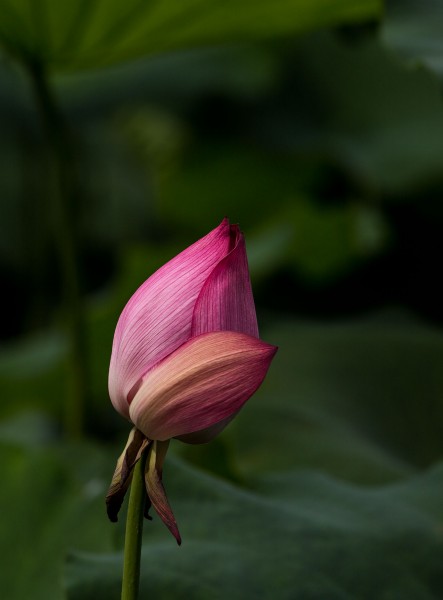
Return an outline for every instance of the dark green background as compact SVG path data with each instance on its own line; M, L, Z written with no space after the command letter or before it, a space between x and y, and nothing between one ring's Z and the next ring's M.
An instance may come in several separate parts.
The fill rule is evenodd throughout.
M209 445L195 447L172 442L163 477L184 541L179 549L158 518L144 527L141 598L178 599L436 600L443 596L443 318L441 289L443 164L443 8L434 0L381 1L368 0L144 1L0 0L0 271L1 275L0 418L0 595L8 600L119 599L124 522L108 523L103 498L130 427L112 409L107 392L107 375L113 332L118 316L129 296L154 270L227 216L245 232L262 339L280 347L264 385L223 434ZM36 64L49 84L73 142L77 194L71 212L84 309L89 380L83 436L68 436L64 414L69 350L63 300L64 275L59 255L46 143L29 73Z

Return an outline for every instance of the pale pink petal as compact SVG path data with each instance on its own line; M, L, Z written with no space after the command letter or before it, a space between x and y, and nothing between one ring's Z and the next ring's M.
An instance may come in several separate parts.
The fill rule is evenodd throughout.
M258 388L262 382L277 348L246 334L228 331L207 333L191 339L160 363L143 378L143 382L131 403L129 411L131 420L149 439L164 440L205 429L227 418L238 410Z
M169 445L169 441L163 442L155 441L152 445L146 464L145 476L146 490L150 501L153 507L163 522L171 532L180 546L181 538L174 515L168 501L162 481L162 470L165 456Z
M234 238L234 247L214 268L202 288L195 304L192 323L192 335L194 336L213 331L235 331L244 333L259 338L256 314L249 273L244 236L239 230L238 226L234 225L230 227Z
M231 230L228 220L224 219L221 224L207 235L186 249L154 273L133 295L122 312L115 331L109 374L109 391L112 403L121 414L128 417L128 405L142 376L155 364L183 344L191 335L192 316L196 300L204 283L216 265L232 249Z

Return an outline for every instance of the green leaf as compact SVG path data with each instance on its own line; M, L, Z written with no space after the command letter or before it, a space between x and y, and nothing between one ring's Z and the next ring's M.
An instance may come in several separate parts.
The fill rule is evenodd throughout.
M345 273L379 252L385 247L389 238L388 226L380 212L357 202L342 205L318 206L313 202L300 198L293 201L291 206L278 212L276 208L277 198L275 198L273 217L268 219L255 234L248 235L248 256L253 280L271 274L278 267L283 267L296 272L298 277L302 277L313 283L323 283ZM253 210L253 194L250 199L250 209Z
M382 40L390 47L394 49L412 64L422 63L440 76L443 76L443 5L437 0L391 0L387 5L386 13L383 22L381 33Z
M114 107L130 106L127 112L130 121L139 120L143 136L156 136L158 130L150 131L151 127L165 127L175 135L174 128L178 124L177 117L167 113L171 106L183 108L200 96L215 93L226 94L235 98L255 99L260 96L274 84L278 70L275 58L265 44L240 44L236 45L210 46L161 54L99 70L87 71L57 76L56 81L60 100L67 109L81 115L82 106L88 102L88 117L92 114L100 119ZM145 105L158 105L155 113ZM161 123L156 123L154 117L158 117ZM162 143L172 142L168 137ZM94 102L89 102L93 94ZM136 109L139 104L144 107Z
M262 338L281 346L264 385L221 436L211 445L190 446L174 441L164 469L164 482L185 542L179 549L156 515L153 522L146 522L142 566L142 597L171 598L245 598L330 599L377 598L438 599L442 583L443 544L441 539L443 466L420 471L443 456L441 422L443 335L403 314L393 311L341 323L321 324L285 321L262 324ZM121 564L124 514L117 525L107 523L103 498L122 447L100 447L87 443L65 446L55 441L53 425L37 415L21 415L0 424L0 462L2 469L0 552L3 558L0 587L7 600L62 598L62 561L68 555L65 575L70 599L119 599ZM103 345L100 335L109 336L106 312L97 321L96 353ZM102 397L104 414L113 413L110 404ZM20 361L16 358L8 364L19 372ZM21 402L18 391L13 402Z
M388 229L381 213L358 202L320 207L311 202L302 202L294 203L290 216L295 231L292 252L289 256L298 273L308 278L312 281L324 281L347 272L361 262L380 251L385 245L388 238Z
M412 68L372 36L362 37L352 40L326 32L320 32L300 40L293 62L300 66L297 72L303 91L301 111L304 116L302 136L300 132L300 115L293 111L275 112L264 125L269 136L278 134L287 144L291 142L294 150L306 154L307 150L326 153L333 164L338 163L357 185L362 195L404 196L422 188L423 184L440 181L443 165L443 114L440 88L437 79L424 69ZM297 87L286 101L299 102L300 93Z
M44 443L48 427L43 418L34 418L21 419L20 435L13 439L12 435L13 425L6 428L4 423L0 430L0 458L2 482L2 491L0 499L0 510L3 517L0 522L0 550L2 557L0 576L2 596L11 600L30 598L34 600L62 600L61 571L65 553L69 547L110 551L113 547L111 540L115 534L105 516L104 497L108 482L107 474L112 472L113 455L107 456L98 448L88 444L69 446ZM36 434L35 427L41 428L41 434ZM28 437L34 437L33 444L28 441ZM24 440L23 446L20 437Z
M441 401L443 394L443 335L401 314L387 312L368 318L329 324L306 323L294 321L261 328L261 338L278 345L279 349L264 384L224 433L222 438L228 444L238 473L246 477L266 470L291 468L295 466L320 469L344 478L363 483L384 482L404 476L422 466L431 464L443 455L443 405ZM193 451L197 455L205 450L197 448Z
M182 527L185 541L179 550L172 540L158 541L155 523L145 523L140 597L163 599L202 599L243 598L312 600L326 598L333 600L407 598L411 600L438 599L443 582L441 566L443 551L440 531L442 518L443 468L439 467L404 484L371 489L345 484L327 476L306 472L281 472L259 478L254 489L244 490L190 468L183 463L169 461L165 475L176 515ZM66 576L69 600L117 600L120 594L121 554L74 553L68 557Z
M271 3L266 0L255 1L247 0L218 2L214 0L195 0L147 2L143 0L128 0L123 3L116 0L96 1L72 0L62 3L55 0L41 0L35 3L24 0L1 0L0 7L2 18L0 24L0 41L10 51L22 58L42 61L49 66L59 69L69 69L97 67L160 52L200 45L270 38L276 35L287 35L343 23L350 23L377 17L381 8L381 0L277 0Z

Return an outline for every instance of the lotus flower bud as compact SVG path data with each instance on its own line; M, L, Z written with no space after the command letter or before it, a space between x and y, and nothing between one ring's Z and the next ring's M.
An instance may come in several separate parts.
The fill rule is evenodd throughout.
M224 428L262 383L277 348L259 340L257 321L249 274L244 237L237 226L224 219L218 227L175 257L153 274L133 295L122 312L115 331L109 374L109 394L115 409L134 424L135 429L118 464L107 500L109 517L115 520L134 465L149 445L146 476L147 492L151 503L179 542L180 537L161 482L161 471L169 440L173 437L189 443L208 442Z

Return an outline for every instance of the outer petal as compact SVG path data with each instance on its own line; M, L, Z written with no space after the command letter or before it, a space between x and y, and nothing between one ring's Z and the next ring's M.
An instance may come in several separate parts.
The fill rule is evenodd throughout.
M255 308L249 273L244 236L236 225L231 227L232 232L235 236L235 247L215 267L202 288L195 305L192 323L192 335L196 336L203 333L214 331L238 331L258 338L259 334Z
M150 439L163 441L173 437L179 436L205 429L225 419L237 411L259 387L263 380L277 348L245 334L230 331L203 334L190 340L169 356L146 375L130 406L130 417L136 426Z
M158 515L171 532L180 546L181 539L177 524L173 513L168 501L162 481L162 473L163 465L167 450L169 445L169 441L163 442L154 441L151 447L146 464L145 477L146 489L148 497Z
M121 507L123 500L132 478L133 469L145 450L151 442L138 430L134 427L131 431L126 445L121 456L119 457L109 490L106 497L107 511L109 519L113 522L118 521L118 513Z
M231 249L231 230L228 220L224 219L218 227L178 255L153 274L133 295L122 312L115 331L109 374L109 390L112 403L119 412L127 417L131 393L142 377L152 366L180 346L190 337L192 318L195 302L204 283L215 266Z

